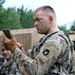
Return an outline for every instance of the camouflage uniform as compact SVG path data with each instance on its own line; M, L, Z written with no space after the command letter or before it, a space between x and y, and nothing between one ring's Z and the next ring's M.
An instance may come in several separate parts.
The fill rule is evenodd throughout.
M1 54L0 57L0 69L3 64L5 60Z
M68 65L70 65L71 55L71 51L69 45L69 40L67 45L67 43L64 38L63 39L60 35L59 37L60 34L66 38L66 40L68 40L67 38L62 31L58 31L57 33L55 32L49 34L45 36L35 45L34 44L32 51L31 49L31 53L29 53L29 56L28 56L22 52L19 48L16 48L13 54L14 54L14 58L19 67L19 69L21 72L22 73L25 75L47 75L46 73L50 72L51 74L51 75L55 74L56 75L56 74L61 75L69 75L67 74L68 72ZM67 70L67 72L66 74L64 70L63 69L63 68ZM48 37L46 40L44 39L47 37ZM51 35L50 37L47 36ZM39 43L41 42L42 44Z
M18 69L16 63L13 61L9 62L11 61L8 61L4 62L4 63L1 68L0 73L1 71L1 75L21 75L21 74Z

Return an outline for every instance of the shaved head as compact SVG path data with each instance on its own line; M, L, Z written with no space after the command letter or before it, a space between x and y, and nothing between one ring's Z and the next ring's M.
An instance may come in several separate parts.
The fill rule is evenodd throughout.
M49 15L54 15L54 17L56 17L54 9L50 6L44 6L37 8L34 13L37 13L39 11L43 11L46 15L51 16Z

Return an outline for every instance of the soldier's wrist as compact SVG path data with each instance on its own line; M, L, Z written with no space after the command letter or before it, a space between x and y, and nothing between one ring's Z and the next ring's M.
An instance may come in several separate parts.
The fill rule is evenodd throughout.
M16 49L17 48L19 47L16 45L12 47L11 52L13 53Z

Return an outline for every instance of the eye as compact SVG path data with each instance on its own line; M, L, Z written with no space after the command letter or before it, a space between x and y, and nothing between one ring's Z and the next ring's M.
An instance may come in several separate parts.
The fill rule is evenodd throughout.
M41 19L38 18L35 20L39 21Z
M5 51L4 47L2 50L3 51Z
M41 19L37 18L33 20L35 21L33 22L38 21Z
M34 22L36 21L39 21L43 19L44 18L36 18L35 17Z

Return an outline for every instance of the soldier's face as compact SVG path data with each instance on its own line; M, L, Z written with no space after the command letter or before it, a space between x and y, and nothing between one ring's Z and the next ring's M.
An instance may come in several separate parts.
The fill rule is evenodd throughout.
M11 52L10 50L6 50L3 46L2 48L2 55L6 60L10 60L11 58L12 53Z
M34 16L34 24L36 27L38 33L43 34L47 34L49 30L50 26L50 22L49 17L45 15L46 14L41 11L39 11L35 13Z

